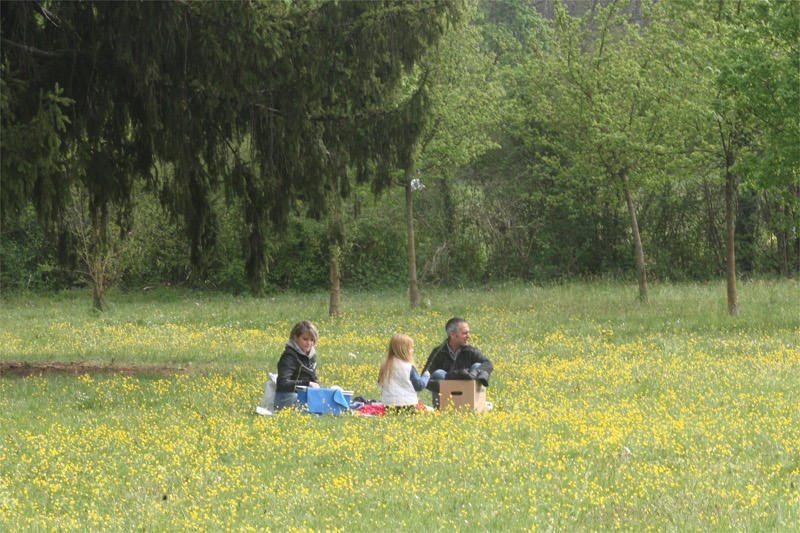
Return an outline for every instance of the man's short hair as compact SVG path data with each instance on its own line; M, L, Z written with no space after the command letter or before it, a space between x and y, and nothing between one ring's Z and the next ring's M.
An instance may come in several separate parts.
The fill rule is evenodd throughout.
M460 323L466 323L465 319L457 317L454 317L446 322L445 329L448 336L453 333L457 332Z

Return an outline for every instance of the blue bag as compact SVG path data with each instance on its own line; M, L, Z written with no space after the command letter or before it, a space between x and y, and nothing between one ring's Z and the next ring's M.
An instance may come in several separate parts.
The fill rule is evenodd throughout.
M306 389L308 412L316 414L332 414L337 415L349 412L350 398L352 395L352 391L344 391L338 388L310 388Z

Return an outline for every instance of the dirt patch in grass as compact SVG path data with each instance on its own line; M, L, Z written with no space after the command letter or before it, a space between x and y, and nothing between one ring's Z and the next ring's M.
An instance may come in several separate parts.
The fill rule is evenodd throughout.
M183 366L165 365L155 365L113 364L90 362L16 362L1 361L0 366L0 377L12 376L23 377L34 375L59 374L76 375L100 373L138 375L143 374L168 375L193 373L192 365Z

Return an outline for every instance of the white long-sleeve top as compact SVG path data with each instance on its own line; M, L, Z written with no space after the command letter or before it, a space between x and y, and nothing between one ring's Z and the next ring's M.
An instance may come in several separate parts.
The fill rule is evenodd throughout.
M416 405L418 402L417 391L423 390L427 384L428 380L428 376L420 376L418 372L411 363L398 360L394 360L391 371L389 372L382 387L382 403L387 406L395 406Z

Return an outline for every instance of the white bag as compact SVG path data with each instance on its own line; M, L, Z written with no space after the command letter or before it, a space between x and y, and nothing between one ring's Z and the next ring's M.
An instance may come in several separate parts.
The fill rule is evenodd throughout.
M268 373L269 378L266 383L264 393L260 404L256 409L256 413L260 415L272 415L272 410L274 406L274 402L277 385L276 381L277 379L277 374Z

